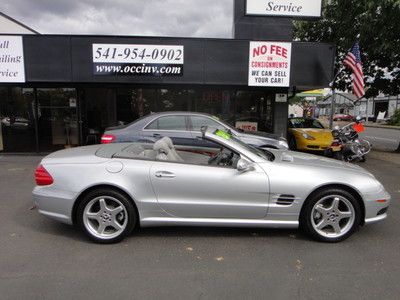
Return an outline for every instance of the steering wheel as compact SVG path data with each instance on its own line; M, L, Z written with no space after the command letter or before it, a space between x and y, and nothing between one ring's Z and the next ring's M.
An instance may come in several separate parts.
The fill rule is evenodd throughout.
M224 149L222 149L222 150L208 160L208 164L211 165L215 165L228 166L232 165L232 160L234 153L229 151L229 152Z

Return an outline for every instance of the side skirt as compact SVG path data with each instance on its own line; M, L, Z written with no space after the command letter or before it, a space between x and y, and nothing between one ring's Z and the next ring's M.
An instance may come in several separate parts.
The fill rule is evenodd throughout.
M298 228L300 222L296 221L288 221L266 220L238 219L225 219L203 218L184 218L162 217L148 217L150 218L145 218L140 221L142 227L170 226L200 226L223 227L239 227L262 228Z

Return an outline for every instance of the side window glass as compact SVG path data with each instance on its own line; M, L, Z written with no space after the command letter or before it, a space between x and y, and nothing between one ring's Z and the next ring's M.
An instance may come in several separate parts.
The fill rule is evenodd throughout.
M193 130L194 131L201 131L201 127L206 126L218 129L225 129L222 125L215 121L211 119L197 116L192 116L191 119Z
M164 116L166 117L161 117L154 121L146 127L146 129L159 130L182 130L182 131L186 130L186 121L184 116Z
M157 130L158 128L158 119L149 124L146 128L147 129Z

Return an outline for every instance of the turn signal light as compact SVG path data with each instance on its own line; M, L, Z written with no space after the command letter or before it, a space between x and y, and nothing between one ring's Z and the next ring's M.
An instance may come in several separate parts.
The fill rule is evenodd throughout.
M35 173L35 180L37 185L42 186L51 185L54 181L52 177L45 168L41 165L40 165L36 168Z
M114 140L115 142L116 137L113 135L103 134L105 135L102 135L101 139L101 143L104 144L108 144L113 142Z
M379 199L381 200L376 200L376 202L381 203L385 203L388 201L384 199Z

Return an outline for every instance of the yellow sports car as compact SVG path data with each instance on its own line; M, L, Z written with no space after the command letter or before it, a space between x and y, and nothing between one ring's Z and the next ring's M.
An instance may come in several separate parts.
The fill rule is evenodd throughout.
M330 147L333 140L331 130L325 128L317 119L309 118L295 117L297 118L290 118L288 121L288 140L289 146L291 150L310 151L323 151Z

